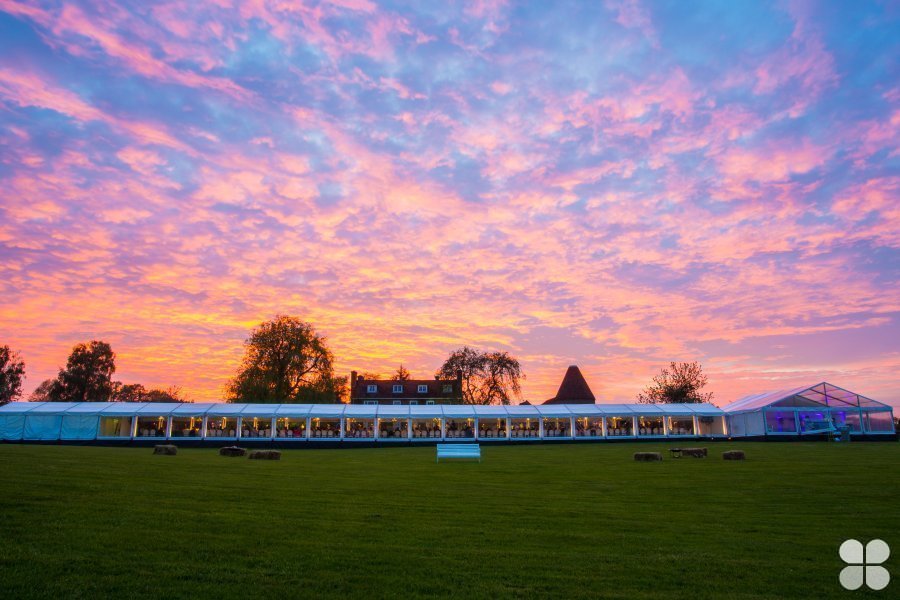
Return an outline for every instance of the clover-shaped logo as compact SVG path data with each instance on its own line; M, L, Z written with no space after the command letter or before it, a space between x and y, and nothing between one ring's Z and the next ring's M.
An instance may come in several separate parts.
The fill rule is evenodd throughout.
M887 543L880 539L876 539L869 542L864 546L859 540L849 539L842 543L839 549L839 554L842 560L849 565L842 570L839 577L840 582L845 589L852 590L858 589L865 583L871 590L882 590L890 583L890 573L881 565L890 557L890 549Z

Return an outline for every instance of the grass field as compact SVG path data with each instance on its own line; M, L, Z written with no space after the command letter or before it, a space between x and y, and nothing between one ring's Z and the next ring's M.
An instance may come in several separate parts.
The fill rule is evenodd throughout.
M116 598L391 597L827 598L848 596L838 583L840 541L882 537L900 553L900 443L720 443L708 445L711 457L636 464L630 457L635 450L668 449L665 444L597 444L485 447L483 463L434 463L434 447L339 450L288 450L280 463L219 457L213 449L182 449L177 457L151 456L151 449L0 445L0 597ZM748 452L745 463L721 461L720 452L736 447ZM900 580L881 592L854 592L854 597L895 597ZM895 556L887 564L896 580Z

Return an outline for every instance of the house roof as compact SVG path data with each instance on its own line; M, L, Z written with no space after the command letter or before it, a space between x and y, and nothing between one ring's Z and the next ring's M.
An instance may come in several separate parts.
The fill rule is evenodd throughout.
M779 390L748 395L725 406L724 411L729 412L739 412L756 410L770 406L791 407L801 407L808 406L815 407L848 408L864 407L889 409L889 406L866 397L826 382L809 386L803 386L791 389Z
M570 365L567 370L555 397L547 400L542 404L574 404L578 403L589 404L594 404L596 399L577 365Z

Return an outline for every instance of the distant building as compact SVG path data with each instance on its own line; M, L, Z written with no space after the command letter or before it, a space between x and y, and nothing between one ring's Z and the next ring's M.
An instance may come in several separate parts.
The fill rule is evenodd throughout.
M547 405L558 404L596 404L596 399L579 369L576 365L570 365L567 370L561 384L555 397L547 400L543 404Z
M356 371L352 371L350 382L350 400L352 404L391 405L416 405L463 404L462 385L462 372L457 370L457 378L453 380L427 379L412 379L403 381L366 379L359 377Z

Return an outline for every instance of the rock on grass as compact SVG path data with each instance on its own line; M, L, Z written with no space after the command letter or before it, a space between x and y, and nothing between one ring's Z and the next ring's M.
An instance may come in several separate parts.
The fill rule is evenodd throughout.
M249 459L268 460L281 460L281 452L277 450L255 450L250 452Z

